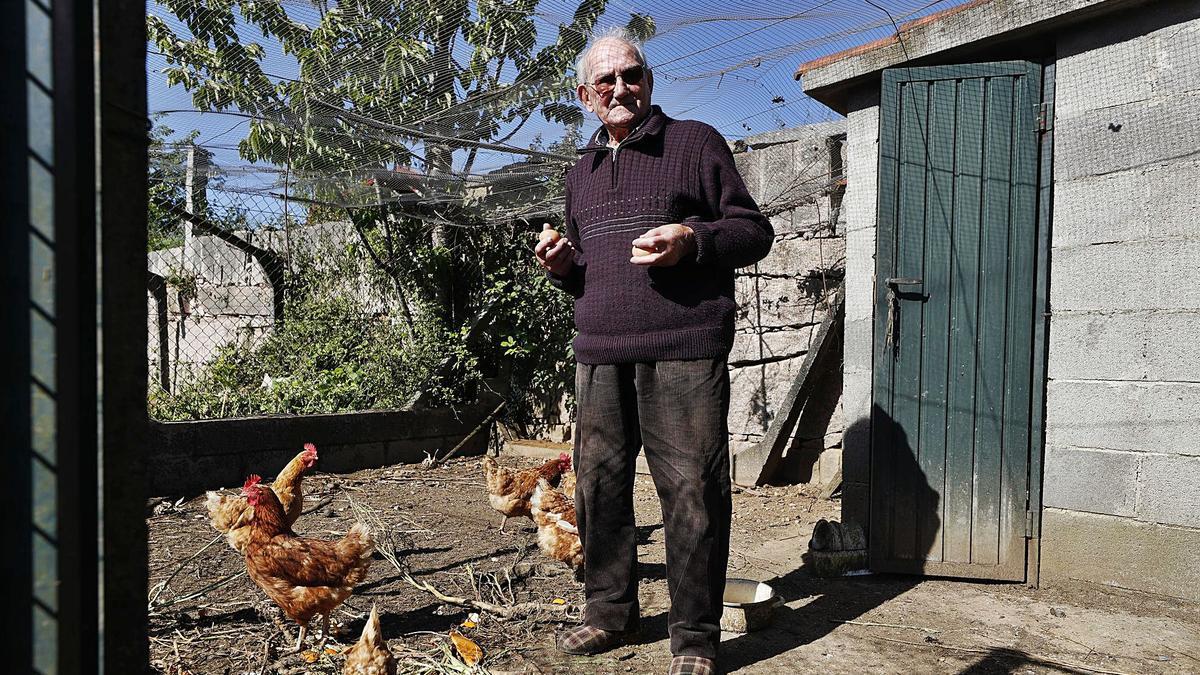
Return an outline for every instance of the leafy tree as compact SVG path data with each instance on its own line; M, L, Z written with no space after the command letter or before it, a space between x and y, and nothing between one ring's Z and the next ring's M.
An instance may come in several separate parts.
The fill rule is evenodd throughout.
M240 143L241 156L251 161L264 160L299 170L338 171L370 166L410 165L415 143L425 143L425 162L431 171L451 171L451 152L468 150L462 170L469 173L476 150L508 141L534 114L565 124L581 122L581 111L572 102L574 87L570 78L573 64L608 0L581 0L570 23L558 27L556 39L540 48L534 17L540 0L343 0L322 11L322 19L312 27L290 17L281 0L156 0L184 24L191 36L176 34L159 16L148 17L150 41L167 57L167 82L187 87L198 110L236 110L251 117L248 134ZM237 28L250 24L297 62L298 78L273 80L262 64L267 52L262 43L244 42ZM653 20L633 14L629 27L640 34L653 33Z
M187 159L187 145L198 136L199 131L193 131L181 141L169 141L175 134L174 130L156 120L150 132L149 157L148 250L153 251L182 245L184 236L182 221L166 207L164 203L183 203L186 199L185 182Z
M340 199L330 199L329 181L307 191L321 220L330 220L329 204L360 204L346 209L364 248L394 289L404 313L405 338L415 345L442 344L446 353L424 384L448 392L455 382L480 377L483 361L505 359L514 364L514 392L545 385L534 372L538 367L559 376L571 334L569 304L530 262L534 235L546 213L497 209L488 199L469 203L464 190L480 150L502 150L526 155L548 202L561 193L561 171L574 154L567 146L523 150L504 145L536 116L575 128L583 119L574 101L573 65L608 0L580 0L572 17L551 39L539 35L535 21L540 0L351 0L319 1L320 19L312 26L296 19L280 0L158 0L187 30L178 34L160 17L148 17L150 40L166 58L168 82L188 88L198 109L247 115L251 123L238 148L243 159L285 165L300 175L349 177ZM415 166L425 184L420 206L397 198L398 192L377 184L377 197L363 200L365 170ZM265 67L267 48L245 37L250 26L297 64L295 78L278 78ZM631 15L629 29L644 38L654 34L654 21L646 15Z

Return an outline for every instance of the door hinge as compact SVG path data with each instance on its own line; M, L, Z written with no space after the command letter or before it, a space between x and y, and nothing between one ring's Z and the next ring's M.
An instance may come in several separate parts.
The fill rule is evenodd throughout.
M1025 537L1030 539L1033 535L1034 529L1034 513L1031 509L1026 511L1025 528Z
M1053 115L1053 111L1050 102L1041 102L1037 108L1037 126L1036 130L1040 133L1044 133L1052 129Z

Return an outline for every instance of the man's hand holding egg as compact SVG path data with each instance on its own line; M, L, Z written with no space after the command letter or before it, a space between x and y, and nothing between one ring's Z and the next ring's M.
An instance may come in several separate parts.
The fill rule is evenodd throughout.
M633 241L630 262L635 265L648 266L671 266L695 252L696 248L694 232L691 227L681 224L668 224L651 229Z
M562 237L558 231L549 223L544 223L543 228L539 235L539 240L534 249L535 255L543 269L557 276L565 276L570 270L574 263L575 249L568 239Z

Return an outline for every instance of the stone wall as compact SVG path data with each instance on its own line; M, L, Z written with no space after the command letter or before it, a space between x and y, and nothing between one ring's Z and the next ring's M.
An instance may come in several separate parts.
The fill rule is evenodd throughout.
M1048 357L1043 537L1043 568L1045 575L1087 578L1123 586L1200 598L1200 439L1200 194L1200 35L1200 9L1194 3L1156 2L1155 12L1136 12L1063 35L1057 45L1050 347ZM1169 568L1176 569L1169 581L1160 577Z
M730 355L731 399L729 418L731 448L735 453L760 441L774 419L808 351L813 336L827 313L829 300L842 281L845 269L845 222L842 216L845 166L845 122L837 121L760 134L735 143L735 160L749 190L764 213L771 216L776 238L769 256L756 265L736 272L736 295L739 307L734 346ZM828 482L841 467L842 422L840 377L821 382L797 423L776 482Z

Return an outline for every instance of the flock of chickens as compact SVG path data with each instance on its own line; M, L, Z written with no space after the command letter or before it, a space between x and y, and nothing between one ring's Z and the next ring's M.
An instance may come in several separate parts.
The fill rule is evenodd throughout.
M317 652L321 652L329 633L330 614L352 594L354 587L365 579L376 546L369 529L357 522L342 539L331 541L299 536L291 528L303 512L303 477L318 460L316 447L309 442L285 467L268 487L257 474L249 476L238 495L208 492L207 507L213 527L225 534L228 544L243 556L249 578L291 619L301 625L295 651L301 651L312 620L321 616L322 630ZM504 516L501 532L510 517L529 517L537 526L539 548L548 556L569 565L580 579L584 559L577 529L574 502L574 480L570 457L564 453L540 466L523 470L506 469L489 456L483 463L489 504ZM343 673L359 675L390 675L396 672L396 663L381 634L377 610L374 606L360 639L348 652Z

